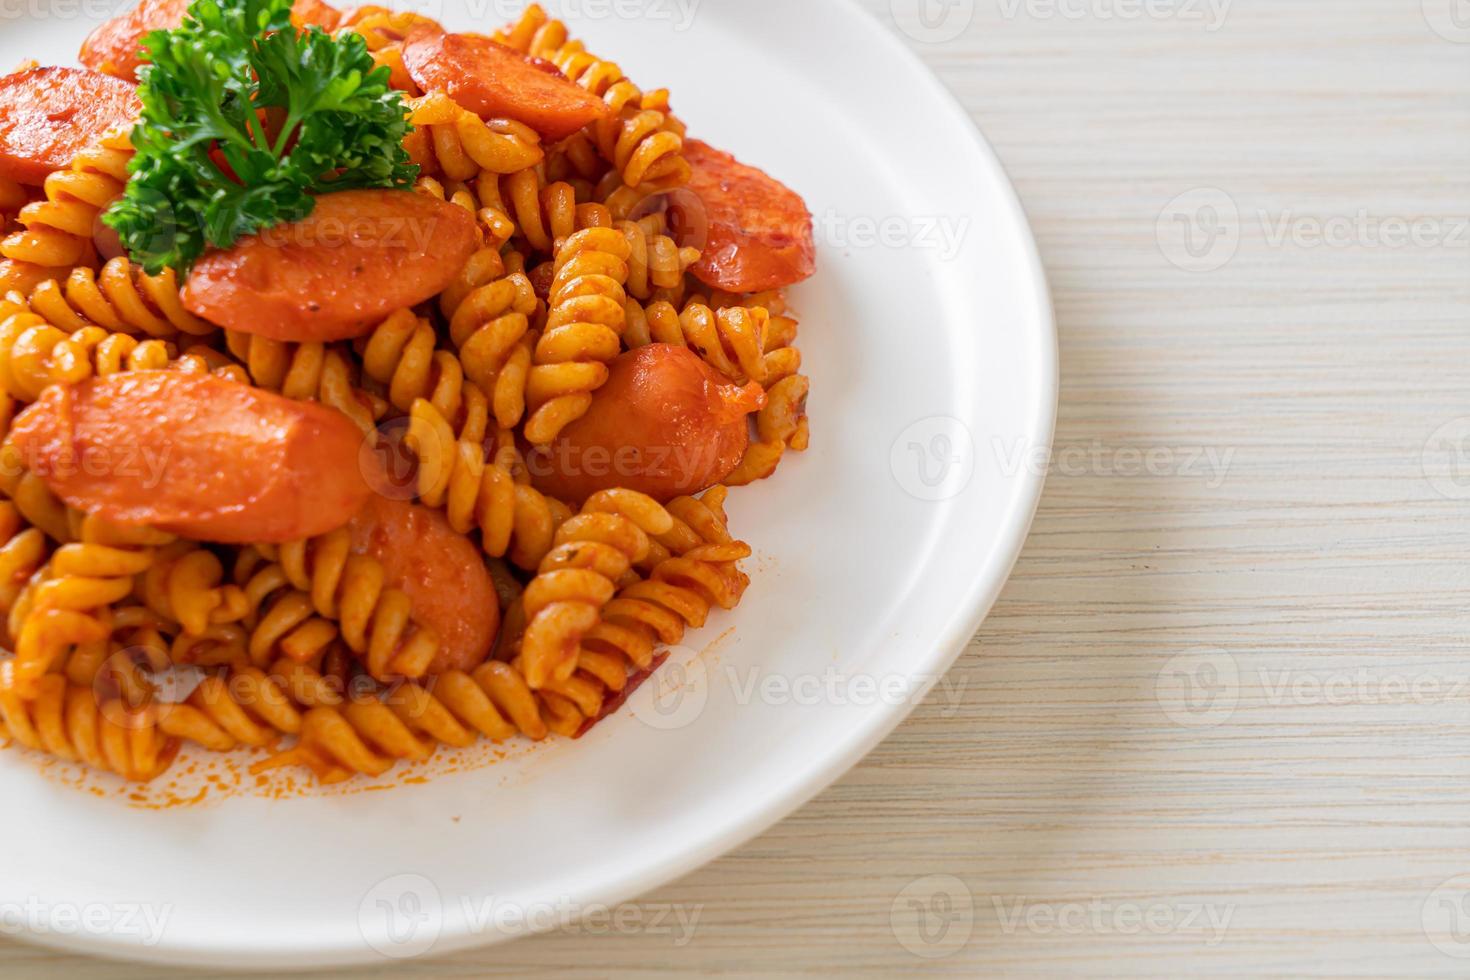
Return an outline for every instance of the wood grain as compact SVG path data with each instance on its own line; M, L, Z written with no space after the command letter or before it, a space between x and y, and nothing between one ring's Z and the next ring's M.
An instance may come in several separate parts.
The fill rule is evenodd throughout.
M1465 651L1470 499L1432 435L1470 409L1470 45L1438 37L1417 0L1235 0L1218 26L1178 16L1104 19L1128 0L1075 0L1065 17L1045 3L983 0L959 40L916 47L962 98L1013 174L1036 227L1060 314L1064 382L1057 459L1031 540L1003 599L939 695L841 783L762 838L643 902L700 912L691 942L652 930L615 935L560 934L442 961L393 964L385 977L890 976L921 970L964 976L1467 976L1470 957L1470 903L1460 908L1460 944L1449 929L1469 882L1470 840L1470 660ZM1193 274L1171 264L1158 220L1171 200L1202 187L1224 191L1240 213L1238 254L1221 269ZM159 970L95 962L0 944L0 975L145 978ZM1339 246L1311 246L1311 219L1358 218L1372 219ZM1380 243L1384 219L1427 220L1440 232L1396 249ZM864 1L890 24L888 0Z

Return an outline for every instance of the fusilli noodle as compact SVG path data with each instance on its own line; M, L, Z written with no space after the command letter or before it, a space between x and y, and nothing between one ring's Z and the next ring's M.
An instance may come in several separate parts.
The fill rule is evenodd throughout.
M129 334L112 333L101 327L85 325L69 335L29 308L13 293L9 299L0 299L0 389L10 396L24 402L34 401L51 384L74 384L93 376L107 376L125 371L163 369L171 363L173 352L169 345L159 340L140 341Z
M78 542L62 545L19 595L9 613L9 632L15 641L14 679L16 691L23 697L73 645L105 641L111 633L106 620L97 614L132 594L135 578L147 571L156 559L158 549L172 542L171 536L144 529L121 528L91 517L82 519Z
M18 665L13 661L0 663L0 734L6 734L23 746L115 774L131 781L151 781L167 769L178 751L178 742L159 729L156 706L130 707L120 700L101 701L93 688L68 683L62 675L52 674L41 678L31 686L20 683Z
M517 480L511 467L499 458L487 459L482 443L471 439L458 439L444 415L431 402L421 401L412 407L407 445L419 458L418 491L424 505L444 509L452 527L463 535L479 529L484 553L496 558L506 557L522 569L536 569L551 548L556 530L570 515L569 508Z
M216 328L186 311L182 303L176 275L171 269L151 276L123 256L105 262L100 274L85 266L73 269L64 281L47 280L29 293L29 308L58 328L71 332L94 325L112 332L155 338L171 339L181 334L191 337L208 337L216 332Z
M557 252L546 329L537 340L527 386L527 402L532 414L525 427L525 437L535 445L549 444L568 425L585 415L591 404L592 395L608 378L606 365L621 353L630 249L626 238L615 229L589 228L572 235Z
M351 534L343 528L324 537L280 546L276 556L280 572L299 597L305 597L315 618L298 619L288 627L292 632L281 641L281 650L297 661L308 661L340 633L343 641L359 657L370 675L381 680L425 677L439 649L439 640L432 630L414 621L411 599L402 591L388 586L382 565L370 557L351 554ZM279 602L261 620L266 636L279 635L284 608ZM252 656L259 662L260 645L252 638ZM254 579L248 593L256 589ZM270 568L260 574L274 574Z
M453 181L469 180L484 171L495 174L511 174L534 166L544 158L539 135L527 125L509 120L483 120L442 93L432 93L410 101L408 117L415 127L407 144L414 162L429 176L442 175Z
M471 672L452 671L423 684L404 681L381 693L356 695L338 704L319 704L306 711L296 745L253 767L257 774L277 767L300 765L311 769L323 784L340 782L359 774L379 776L399 761L424 761L440 745L468 747L480 736L499 741L520 733L537 740L547 737L558 721L551 708L528 687L519 673L506 664L492 661ZM572 734L576 729L561 725L562 732Z
M0 256L35 266L55 268L73 267L84 263L92 252L92 242L99 213L121 194L128 179L128 163L133 153L126 134L114 134L103 140L101 144L78 155L69 167L50 175L44 184L44 199L25 205L19 212L16 219L21 228L0 241Z
M633 572L634 566L647 561L652 551L651 537L669 533L675 525L668 511L650 498L629 490L601 492L588 500L581 513L558 528L552 547L520 599L525 628L518 642L522 672L532 688L567 695L579 663L582 639L601 621L601 611Z
M155 554L150 565L142 575L138 588L147 607L164 619L178 623L186 636L203 637L210 627L241 622L249 612L249 602L243 590L234 584L224 584L226 572L223 562L212 552L200 546L181 541L168 544Z
M495 249L486 249L476 253L441 298L441 310L449 322L449 335L460 353L460 362L468 379L490 398L492 413L499 428L512 429L522 421L526 411L526 388L533 357L530 339L531 319L541 308L530 280L522 273L508 271L503 257ZM454 418L453 413L445 412L446 418Z
M261 388L300 400L315 400L338 410L348 417L364 432L370 432L387 411L387 404L360 389L355 382L355 369L343 352L318 343L292 344L234 332L226 332L226 344L231 354L245 369L249 381Z

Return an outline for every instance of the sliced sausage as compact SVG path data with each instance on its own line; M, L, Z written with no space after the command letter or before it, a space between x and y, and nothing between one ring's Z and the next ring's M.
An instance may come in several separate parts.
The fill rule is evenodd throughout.
M98 71L130 81L136 81L138 68L148 60L141 47L146 34L156 30L170 30L181 26L191 0L142 0L133 9L108 21L95 30L84 42L79 55L81 63ZM292 11L292 22L299 28L318 26L328 31L335 30L342 17L341 12L319 0L297 0Z
M95 144L110 132L132 123L142 109L133 85L96 71L62 67L43 67L17 72L0 79L0 177L40 186L49 174L67 167L77 154Z
M441 644L440 654L431 668L431 673L474 669L488 658L499 630L499 603L494 583L479 549L466 537L455 532L441 512L403 501L375 495L352 521L353 551L377 559L385 568L387 585L402 590L411 599L414 619L436 632Z
M142 48L143 37L154 30L168 30L178 27L184 19L190 0L142 0L133 9L102 24L84 42L78 57L81 63L92 69L129 81L136 81L138 68L147 60Z
M345 415L315 403L296 401L216 377L168 371L126 373L73 386L53 386L16 418L12 433L24 464L67 504L119 524L150 526L196 540L227 543L280 543L321 535L344 525L371 494L359 464L360 432Z
M783 288L811 277L816 265L812 217L801 196L758 169L741 164L733 157L697 140L686 140L684 153L694 173L687 188L702 200L708 220L708 238L701 261L690 270L698 279L712 287L740 294Z
M761 410L767 398L759 385L738 386L687 348L654 343L625 353L610 364L610 380L594 394L591 408L585 416L568 426L557 440L527 458L536 488L558 499L579 503L601 490L627 487L663 501L698 493L721 482L741 461L749 442L748 415Z
M339 26L343 18L343 12L320 0L296 0L293 6L292 23L299 29L315 26L329 32L335 31Z
M329 194L318 199L314 212L300 222L279 226L241 240L232 249L207 253L191 270L183 296L188 311L227 329L287 342L331 342L364 336L395 310L415 305L438 295L454 280L479 244L475 217L466 209L411 191L363 190Z
M557 69L480 35L424 33L409 39L404 45L403 59L411 76L423 91L442 91L463 107L484 118L511 118L532 127L548 142L558 141L605 117L609 109L600 98L566 79Z

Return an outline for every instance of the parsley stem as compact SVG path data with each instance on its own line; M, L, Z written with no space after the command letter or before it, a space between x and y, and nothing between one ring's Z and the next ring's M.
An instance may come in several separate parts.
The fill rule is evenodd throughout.
M252 112L247 116L246 125L250 137L256 148L263 150L270 150L268 139L264 129L264 124L258 115Z
M278 159L282 157L286 148L300 121L300 117L293 112L287 117L277 138L276 144L273 149L273 153Z

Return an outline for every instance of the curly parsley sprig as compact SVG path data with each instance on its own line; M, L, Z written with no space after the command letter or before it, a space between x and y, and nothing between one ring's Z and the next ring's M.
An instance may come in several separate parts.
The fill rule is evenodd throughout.
M402 145L409 128L401 95L389 87L389 68L376 66L359 34L329 35L315 27L299 32L290 23L291 0L195 0L181 28L150 33L143 41L152 63L142 69L138 93L144 108L130 139L136 151L126 192L103 217L134 259L154 274L166 267L184 271L209 247L227 248L248 234L310 214L314 195L350 189L411 186L418 173Z

